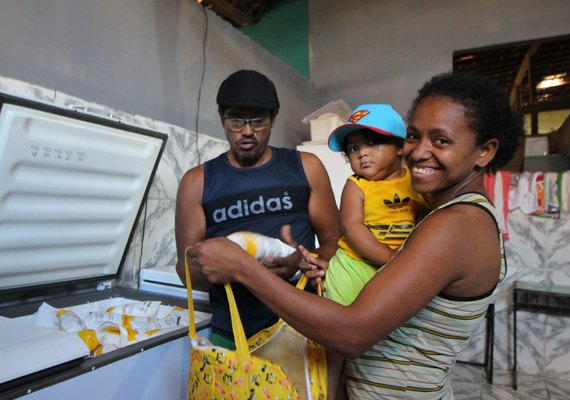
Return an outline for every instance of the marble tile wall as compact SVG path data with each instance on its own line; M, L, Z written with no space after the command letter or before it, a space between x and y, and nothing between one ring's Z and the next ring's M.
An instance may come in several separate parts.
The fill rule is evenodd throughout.
M570 248L568 240L570 236L570 219L567 217L559 219L550 219L527 215L516 210L509 214L508 223L510 240L506 242L506 250L509 263L509 270L506 281L501 285L502 291L497 302L498 313L496 319L496 359L498 367L503 369L512 368L512 288L514 281L523 281L570 286ZM570 317L517 311L517 340L518 370L526 373L544 375L552 378L570 380L570 354L566 350L570 342Z
M161 160L153 183L149 192L147 204L137 228L136 241L131 247L129 254L128 268L124 268L123 280L125 285L136 285L138 281L138 274L139 268L147 268L157 266L172 266L173 270L177 259L174 232L174 220L176 196L179 181L187 170L205 161L215 157L228 149L227 142L215 139L180 128L171 126L166 131L169 137L166 148Z

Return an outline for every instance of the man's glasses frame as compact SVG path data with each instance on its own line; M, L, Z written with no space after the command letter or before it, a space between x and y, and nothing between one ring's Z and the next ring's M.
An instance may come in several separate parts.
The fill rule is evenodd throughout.
M268 128L271 122L271 117L266 116L264 117L247 118L233 117L223 117L224 122L228 128L233 131L241 131L248 123L253 131L261 131Z

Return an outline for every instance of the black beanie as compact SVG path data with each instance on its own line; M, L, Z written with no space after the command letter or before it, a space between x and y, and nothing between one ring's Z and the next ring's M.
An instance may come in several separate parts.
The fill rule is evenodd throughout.
M275 87L271 80L261 73L251 70L239 70L231 75L222 82L219 89L216 100L219 107L223 109L231 107L258 108L262 109L277 110L280 106Z

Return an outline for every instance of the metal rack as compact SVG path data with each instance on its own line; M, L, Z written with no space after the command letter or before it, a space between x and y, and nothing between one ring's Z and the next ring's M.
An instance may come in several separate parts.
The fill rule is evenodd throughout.
M513 374L513 389L517 391L517 311L521 310L544 313L570 315L570 287L550 284L515 281L513 289L513 366L512 372Z

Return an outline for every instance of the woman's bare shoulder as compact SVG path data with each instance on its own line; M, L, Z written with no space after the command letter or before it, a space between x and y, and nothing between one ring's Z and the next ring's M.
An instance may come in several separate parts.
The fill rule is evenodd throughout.
M491 215L486 211L480 208L465 204L458 204L435 211L424 218L411 235L404 248L410 250L418 256L437 253L437 257L440 262L456 262L467 257L479 258L478 249L498 244L498 232L496 223Z

